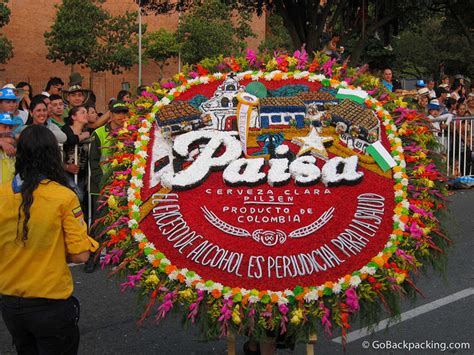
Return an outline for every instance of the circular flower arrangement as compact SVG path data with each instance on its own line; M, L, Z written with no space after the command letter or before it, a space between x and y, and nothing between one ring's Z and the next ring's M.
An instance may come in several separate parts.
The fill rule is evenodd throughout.
M239 126L247 159L241 157L240 138L222 129L194 129L196 121L176 119L193 115L193 109L186 103L199 99L210 103L230 79L236 89L256 81L275 94L289 89L310 92L343 93L369 86L373 78L360 75L349 77L346 68L332 62L301 64L300 70L288 71L288 63L296 65L301 58L297 53L292 57L272 59L266 65L267 69L277 65L272 71L254 70L242 71L233 57L228 63L234 74L208 73L201 66L194 78L177 77L177 86L170 89L149 88L135 104L130 124L117 133L117 153L110 162L110 174L103 192L103 217L99 220L108 252L102 264L117 263L116 271L127 270L129 274L122 288L139 288L148 298L142 320L154 312L160 320L175 306L181 306L188 322L200 322L209 338L235 333L249 334L256 338L277 334L303 341L322 328L327 334L339 326L344 339L352 315L358 312L367 323L374 322L384 307L391 315L397 315L399 297L418 293L411 277L424 262L438 260L448 240L441 231L435 215L443 205L444 179L428 153L435 142L427 118L382 95L383 102L368 94L357 109L369 114L375 133L394 163L391 171L384 172L370 156L357 149L344 138L345 127L335 125L320 115L310 128L296 114L305 107L288 98L278 101L261 99L258 124ZM250 119L248 101L242 100L237 109L237 116L221 123L235 126L241 114ZM283 110L286 123L271 126L264 116L268 108L272 116ZM185 132L172 141L173 125ZM171 111L172 102L182 102ZM266 165L263 157L271 158Z

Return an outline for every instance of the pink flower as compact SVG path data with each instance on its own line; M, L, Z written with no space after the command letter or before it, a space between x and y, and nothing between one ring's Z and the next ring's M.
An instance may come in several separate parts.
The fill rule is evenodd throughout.
M353 287L352 287L348 289L347 289L345 295L346 293L346 303L348 307L349 312L354 313L358 311L359 311L360 307L359 305L357 293L355 291Z
M336 59L334 58L329 60L322 66L323 71L326 76L332 77L332 70L333 65L336 61Z
M247 47L247 52L246 59L251 67L253 65L256 63L257 59L257 57L255 53L252 49L248 48Z
M305 49L305 44L302 45L301 50L297 50L295 51L293 56L298 59L298 62L296 66L297 69L301 70L305 69L306 65L308 61L308 55Z
M171 89L175 87L175 84L173 82L169 81L161 85L163 89L164 88L167 89Z

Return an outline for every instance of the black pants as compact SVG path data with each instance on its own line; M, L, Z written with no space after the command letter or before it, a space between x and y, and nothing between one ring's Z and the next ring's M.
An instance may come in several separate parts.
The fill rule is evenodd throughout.
M43 355L62 354L66 355L77 354L80 338L78 324L80 310L78 300L72 296L66 300L54 300L37 298L32 299L8 296L3 296L1 302L2 317L11 335L18 354L38 354Z

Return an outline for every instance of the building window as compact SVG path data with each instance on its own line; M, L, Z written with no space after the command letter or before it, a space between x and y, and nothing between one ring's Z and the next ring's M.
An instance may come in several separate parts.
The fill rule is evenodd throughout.
M237 97L234 97L232 100L233 107L237 107L238 103L238 101Z
M284 121L287 123L289 123L292 118L293 117L289 115L285 115L287 116L284 116Z
M228 91L236 91L236 88L234 84L230 84L226 86L225 90Z
M271 123L276 124L280 123L282 122L281 117L280 115L272 115L271 118Z
M228 98L227 97L223 97L221 100L221 106L224 107L229 107L229 102L230 102Z

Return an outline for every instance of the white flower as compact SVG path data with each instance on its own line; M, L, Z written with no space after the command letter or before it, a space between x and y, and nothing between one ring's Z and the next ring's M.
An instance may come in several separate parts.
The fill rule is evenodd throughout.
M175 269L174 271L169 274L168 273L168 278L171 280L176 280L178 275L178 273Z
M385 246L387 248L389 248L393 245L392 242L391 243L390 241L386 243Z
M250 293L250 290L246 289L243 289L243 287L240 291L240 292L242 295L243 296L244 296Z
M314 77L317 81L321 81L327 78L322 74L316 74L318 75L314 75Z
M147 151L142 150L136 154L144 159L145 159L149 156L148 155Z
M134 235L134 239L138 242L140 242L144 240L145 239L145 235L141 233L137 233Z
M259 301L259 297L257 296L250 296L249 299L249 303L257 303Z
M280 297L277 302L279 306L283 304L285 304L285 305L289 303L289 300L288 299L284 297Z
M303 72L298 72L294 73L294 78L297 79L301 79L309 75L309 72L307 71L301 71Z
M212 75L218 80L222 78L223 74L219 72L215 73Z
M404 193L403 190L399 190L395 191L395 197L403 197Z
M362 273L371 275L375 274L376 270L374 267L371 267L365 266L361 268L360 271Z
M148 248L155 249L155 245L151 242L149 242L145 244L145 248Z
M202 76L198 79L200 79L201 83L206 84L209 82L209 77L205 76Z
M332 289L333 293L338 294L340 293L342 289L341 284L338 283L334 285Z
M310 302L315 301L319 298L317 290L314 289L307 293L306 293L304 297L305 301L309 303Z
M351 286L357 287L361 282L361 280L359 276L353 276L351 277L349 282Z
M140 210L139 206L138 206L134 204L131 208L132 212L140 212Z
M294 295L293 291L292 291L288 289L284 290L283 293L287 296L292 296Z
M228 299L232 296L232 292L230 289L229 291L223 294L224 299Z
M130 219L128 222L128 227L132 229L136 227L137 225L138 227L138 222L134 219Z
M168 105L171 101L168 97L163 97L160 102L164 105Z
M200 282L198 282L195 287L198 290L206 290L206 285L205 287L204 283Z
M171 264L169 260L170 259L164 258L162 260L161 258L161 263L163 263L167 265Z
M148 262L152 263L155 259L155 255L150 253L150 254L147 255L147 258Z

